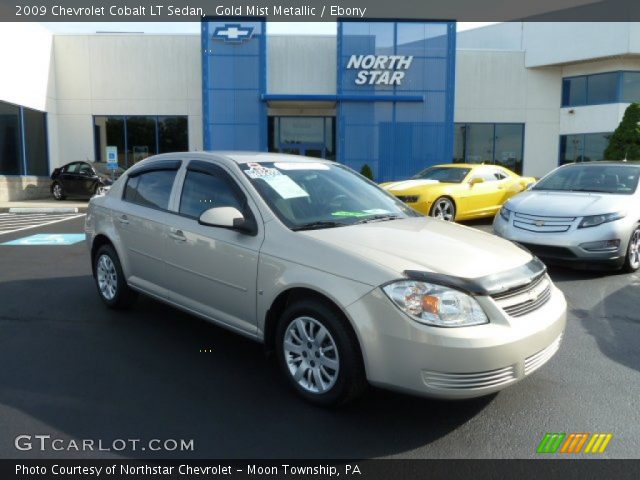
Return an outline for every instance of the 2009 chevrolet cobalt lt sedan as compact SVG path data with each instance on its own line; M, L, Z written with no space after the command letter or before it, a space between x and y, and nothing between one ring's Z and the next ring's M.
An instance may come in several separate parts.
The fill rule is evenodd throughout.
M341 404L361 394L368 383L431 397L466 398L493 393L524 378L550 359L558 349L565 325L566 305L563 294L553 285L541 261L509 241L459 225L422 216L371 182L338 163L281 154L224 152L156 155L137 164L117 180L107 195L91 199L85 224L95 280L100 297L108 307L128 307L139 291L264 343L270 351L274 349L282 371L294 389L307 400L324 405Z

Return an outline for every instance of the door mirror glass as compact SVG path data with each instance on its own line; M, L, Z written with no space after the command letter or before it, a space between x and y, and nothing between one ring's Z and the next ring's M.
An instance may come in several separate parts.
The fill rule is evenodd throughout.
M472 177L469 182L472 186L476 184L483 183L484 181L484 179L480 177Z
M246 219L240 211L234 207L216 207L204 211L199 218L199 223L203 225L217 227L233 229L248 233L253 233L255 230L255 223L250 220Z

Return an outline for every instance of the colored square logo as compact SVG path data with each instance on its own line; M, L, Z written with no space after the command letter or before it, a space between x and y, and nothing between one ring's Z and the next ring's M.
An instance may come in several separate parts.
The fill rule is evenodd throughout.
M23 246L39 246L62 245L71 245L76 244L85 240L85 234L36 234L30 236L21 238L0 244L0 245Z

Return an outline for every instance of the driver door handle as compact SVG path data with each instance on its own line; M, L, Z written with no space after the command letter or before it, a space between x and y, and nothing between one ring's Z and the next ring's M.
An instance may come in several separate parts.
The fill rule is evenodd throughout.
M181 230L177 230L171 229L169 234L170 238L177 241L184 242L186 241L186 238L184 234Z

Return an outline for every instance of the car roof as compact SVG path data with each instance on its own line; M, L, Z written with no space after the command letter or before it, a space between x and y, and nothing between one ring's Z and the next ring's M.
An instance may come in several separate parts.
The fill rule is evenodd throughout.
M458 163L452 163L448 164L441 164L433 165L433 167L457 168L469 168L490 167L505 168L500 165L490 164L478 164Z
M636 160L628 161L621 161L623 160L617 161L610 160L606 161L598 161L578 162L574 162L567 164L563 165L563 167L578 166L587 166L608 165L631 166L640 167L640 161L634 161Z

